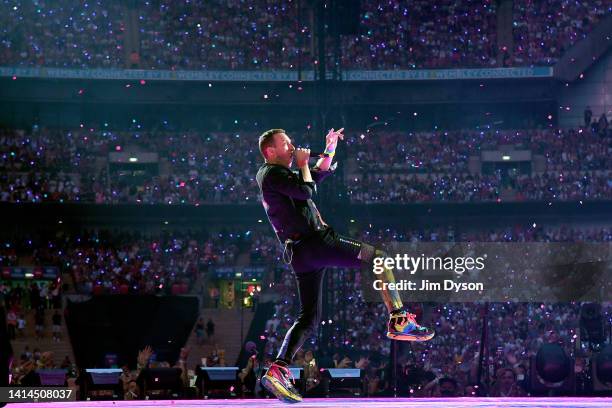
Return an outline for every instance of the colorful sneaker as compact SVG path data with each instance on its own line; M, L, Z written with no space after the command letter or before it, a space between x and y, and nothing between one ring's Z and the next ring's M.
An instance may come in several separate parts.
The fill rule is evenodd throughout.
M435 334L435 330L419 325L416 321L416 315L405 311L399 311L401 312L392 313L389 320L388 327L387 337L394 340L405 341L426 341L432 339Z
M261 385L281 401L289 403L294 403L301 402L302 398L293 385L291 381L292 377L290 370L288 368L276 363L273 363L262 378L261 381Z

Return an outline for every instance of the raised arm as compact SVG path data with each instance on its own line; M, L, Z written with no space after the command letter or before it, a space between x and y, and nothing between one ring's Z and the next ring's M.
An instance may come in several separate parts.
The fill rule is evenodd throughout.
M324 157L318 160L315 166L315 168L321 171L327 171L330 167L334 157L338 141L338 139L343 140L344 136L343 134L344 128L342 128L336 131L332 128L326 136L326 147L324 153L328 154L328 157Z

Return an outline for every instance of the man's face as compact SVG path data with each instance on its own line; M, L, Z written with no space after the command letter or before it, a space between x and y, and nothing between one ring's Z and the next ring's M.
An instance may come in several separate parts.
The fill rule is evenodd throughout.
M290 138L284 133L278 133L274 135L274 150L275 158L276 162L283 165L287 167L291 167L293 160L293 155L295 148Z

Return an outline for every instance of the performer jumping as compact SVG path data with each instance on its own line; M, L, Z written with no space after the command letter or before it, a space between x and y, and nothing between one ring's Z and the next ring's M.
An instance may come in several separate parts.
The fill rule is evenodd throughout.
M298 284L298 293L301 305L298 317L286 334L276 359L262 379L262 385L278 398L286 402L300 402L302 398L293 385L288 367L310 332L317 328L321 318L322 300L322 285L326 267L336 267L359 268L364 262L370 265L375 257L385 256L384 252L368 244L339 234L324 222L312 199L316 192L316 186L336 168L331 166L339 139L344 140L343 129L335 131L331 129L327 135L325 152L312 169L308 165L311 150L295 147L283 129L270 129L259 137L259 149L265 161L258 171L256 179L262 194L262 202L270 222L279 240L284 247L283 260L291 265ZM434 331L418 324L415 315L404 310L402 300L396 290L389 290L386 284L380 294L390 314L386 336L394 340L415 341L425 341L434 337ZM381 276L385 282L395 282L392 271L387 269ZM299 171L291 171L294 158Z

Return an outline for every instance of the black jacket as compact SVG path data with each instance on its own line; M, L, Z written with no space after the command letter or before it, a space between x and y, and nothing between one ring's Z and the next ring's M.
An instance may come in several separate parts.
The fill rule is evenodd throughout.
M260 167L256 179L260 189L262 202L267 215L279 240L283 243L288 239L299 240L315 231L323 229L325 225L312 199L316 192L316 184L322 181L327 175L331 174L332 170L322 171L315 167L310 170L314 182L304 182L300 172L291 170L281 165L265 163Z

